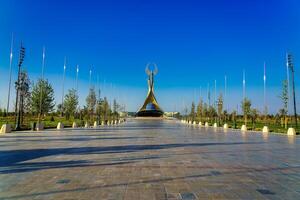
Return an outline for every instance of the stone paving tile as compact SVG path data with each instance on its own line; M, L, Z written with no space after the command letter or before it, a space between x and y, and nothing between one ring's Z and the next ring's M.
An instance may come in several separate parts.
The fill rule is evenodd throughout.
M104 127L97 129L66 129L62 131L50 130L39 132L12 133L0 137L0 199L131 199L167 199L171 200L212 199L300 199L300 138L296 137L248 132L230 131L225 132L221 129L203 128L186 126L173 121L130 120L125 124L113 127Z

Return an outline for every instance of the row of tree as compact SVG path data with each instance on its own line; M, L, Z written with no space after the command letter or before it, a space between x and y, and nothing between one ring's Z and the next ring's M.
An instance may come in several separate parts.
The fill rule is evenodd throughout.
M187 108L185 108L183 118L193 121L212 121L220 123L218 124L224 123L227 121L232 121L236 123L236 120L238 115L237 110L233 110L230 114L227 110L225 110L223 106L224 102L222 94L220 94L216 102L212 105L206 104L208 103L203 102L202 97L196 107L195 102L192 102L189 114ZM242 114L243 119L245 124L247 124L248 120L251 120L252 124L255 124L255 121L259 118L266 121L266 118L271 117L268 113L267 107L266 109L265 107L263 112L260 112L257 108L252 108L251 100L245 97L241 102ZM281 121L281 124L284 124L287 128L288 112L288 98L289 100L288 91L288 83L286 79L282 83L282 93L278 96L282 102L282 108L280 108L278 112L274 117L277 121Z
M17 113L20 113L20 123L23 124L24 116L27 115L38 116L42 118L50 113L59 115L63 116L68 120L71 118L75 119L79 119L89 121L95 120L100 121L114 120L119 118L119 112L124 111L124 107L120 106L114 98L113 102L111 106L106 97L102 98L100 96L100 89L97 96L94 86L90 88L88 96L86 98L86 105L82 108L79 107L79 98L77 90L73 89L69 89L67 93L63 99L63 103L57 105L57 109L55 111L55 103L54 90L52 86L47 79L38 79L36 83L31 82L26 71L20 72L19 80L15 84L15 88L18 93L18 104L15 105L15 112L9 114L10 115L17 115ZM0 115L3 114L3 116L8 114L5 110L0 110Z

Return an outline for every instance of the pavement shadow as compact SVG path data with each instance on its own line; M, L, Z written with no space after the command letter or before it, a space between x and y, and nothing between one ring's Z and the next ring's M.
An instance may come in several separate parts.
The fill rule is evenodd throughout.
M41 158L49 156L66 155L79 155L102 154L110 154L115 153L120 154L125 153L145 151L150 150L152 151L166 149L188 147L194 147L213 146L232 145L236 145L259 144L256 142L227 142L225 143L185 143L163 144L136 145L111 146L95 147L79 147L63 148L41 149L32 149L10 150L6 150L0 151L0 173L9 173L9 168L13 169L18 168L20 163L29 161L35 159ZM75 163L65 163L70 166ZM12 171L13 174L17 171ZM82 162L78 164L83 164ZM55 166L55 163L52 164Z

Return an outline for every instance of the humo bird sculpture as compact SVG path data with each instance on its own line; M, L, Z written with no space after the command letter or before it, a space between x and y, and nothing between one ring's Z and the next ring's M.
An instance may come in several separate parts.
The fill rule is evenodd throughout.
M154 95L154 76L158 73L158 69L156 64L154 63L148 63L145 69L145 71L148 76L148 93L143 105L138 111L136 114L136 116L141 117L161 117L163 114L163 112L159 105ZM150 70L149 67L152 65L154 68L154 70Z

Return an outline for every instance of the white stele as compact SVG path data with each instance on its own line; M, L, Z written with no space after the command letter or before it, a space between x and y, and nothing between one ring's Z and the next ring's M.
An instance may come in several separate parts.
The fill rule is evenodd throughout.
M228 124L226 122L223 127L224 129L228 129Z
M262 130L263 133L269 133L269 129L268 126L264 126Z
M242 131L244 132L248 130L247 129L246 125L242 125L241 130Z
M197 124L196 121L193 121L193 125L196 125Z
M93 127L96 128L98 127L98 125L97 121L95 121Z
M202 122L199 122L199 126L202 127Z
M288 136L292 136L296 135L296 132L294 128L288 128L287 134Z
M85 124L85 128L89 128L89 123L87 121Z
M105 122L103 120L101 123L101 126L104 126L105 124Z
M64 127L63 123L59 122L57 126L58 131L59 130L64 129Z
M205 127L209 127L209 126L208 122L205 122Z
M76 122L74 122L73 121L72 128L77 128L78 127Z
M214 122L213 127L216 128L218 127L216 122L215 124Z
M11 125L9 124L3 124L1 128L0 134L10 133L11 131Z

